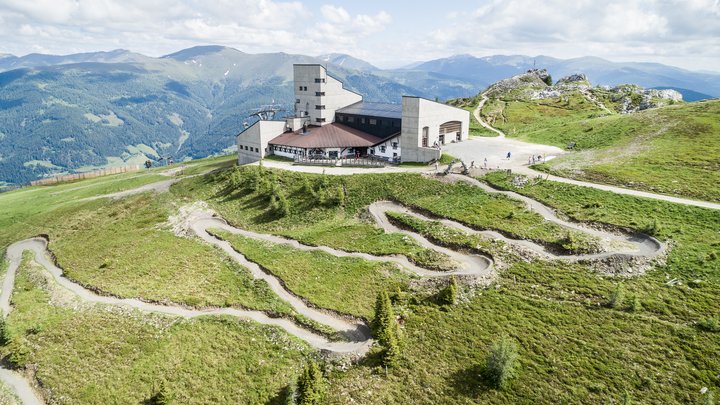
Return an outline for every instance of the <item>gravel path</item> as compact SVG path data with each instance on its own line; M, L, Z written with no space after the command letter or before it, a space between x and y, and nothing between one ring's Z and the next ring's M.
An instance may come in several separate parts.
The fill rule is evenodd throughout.
M488 100L488 98L485 94L481 94L481 99L477 107L473 112L474 117L480 124L480 125L489 130L496 133L498 135L498 139L505 139L505 133L493 127L485 122L481 117L481 110L484 105Z
M486 256L466 254L438 246L416 233L398 228L389 221L385 213L389 211L401 212L425 220L431 219L396 203L381 200L370 205L368 209L378 225L386 232L401 232L413 238L422 246L447 255L460 266L455 270L447 272L433 271L416 266L403 256L376 256L363 253L347 252L324 246L308 246L293 240L273 235L256 233L232 227L209 211L200 209L189 212L186 221L191 231L201 239L220 248L235 261L249 270L255 278L264 280L278 296L292 306L295 311L319 323L339 331L348 340L339 342L330 340L287 319L270 317L263 312L230 308L199 310L178 306L153 304L136 299L123 299L110 296L101 296L64 277L62 269L58 268L49 257L46 239L32 238L15 243L7 248L7 255L10 265L4 278L0 295L0 307L5 317L11 311L10 300L17 270L22 260L22 253L27 250L34 253L36 262L46 269L53 277L57 284L88 302L132 307L140 310L190 318L212 315L231 315L282 328L288 333L303 340L316 349L331 352L364 355L373 343L370 329L365 323L328 311L309 306L302 299L286 289L281 280L268 273L233 249L229 242L220 239L209 233L209 229L216 228L255 239L284 244L303 250L318 250L341 257L357 257L369 260L395 263L402 269L421 277L448 277L452 275L476 275L481 282L489 282L495 274L492 260ZM613 256L628 257L654 257L665 251L665 246L655 239L642 234L624 235L610 233L589 228L557 218L553 210L536 201L513 192L497 191L474 179L458 175L448 175L448 180L467 182L490 193L499 193L525 202L531 210L537 212L547 220L567 228L585 232L608 241L622 241L627 248L622 250L589 255L557 256L531 241L511 239L493 231L477 231L457 222L445 219L441 220L444 225L470 233L476 233L530 249L550 259L572 260L588 260L601 259ZM29 382L17 372L0 368L0 378L10 386L26 404L43 403ZM179 179L171 179L160 184L148 185L131 190L95 198L111 197L117 198L146 191L167 191L170 185Z

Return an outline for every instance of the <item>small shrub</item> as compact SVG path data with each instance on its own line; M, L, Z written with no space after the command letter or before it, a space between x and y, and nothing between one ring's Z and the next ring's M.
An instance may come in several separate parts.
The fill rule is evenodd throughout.
M632 403L632 398L631 394L628 391L624 391L624 393L621 401L621 405L631 405Z
M703 330L710 332L720 332L720 322L715 318L709 317L701 320L697 323L698 327Z
M305 367L302 374L299 376L297 384L297 404L302 405L313 405L322 403L324 395L324 383L322 373L317 363L311 360Z
M342 185L337 186L336 197L336 202L338 206L344 206L345 204L345 191Z
M172 403L172 395L167 387L163 381L161 381L160 386L157 392L144 403L151 405L166 405Z
M622 284L618 284L615 290L613 291L608 299L608 306L614 309L620 309L623 307L625 300L625 293L624 288Z
M714 396L713 391L707 391L704 395L704 397L702 403L704 405L715 405Z
M497 388L502 388L506 385L508 381L516 375L518 364L518 356L517 345L510 337L504 336L492 344L487 358L487 362L485 372L485 376L490 383Z
M629 306L630 311L635 312L639 312L643 310L642 304L640 300L637 296L634 296L630 303L630 308Z
M457 301L457 284L456 277L452 276L447 286L441 291L440 296L440 300L443 305L454 305Z
M658 219L654 219L641 228L641 232L645 233L652 236L657 236L660 232L660 226L657 220Z
M9 336L5 319L1 314L0 316L0 345L3 346L8 344L9 342Z

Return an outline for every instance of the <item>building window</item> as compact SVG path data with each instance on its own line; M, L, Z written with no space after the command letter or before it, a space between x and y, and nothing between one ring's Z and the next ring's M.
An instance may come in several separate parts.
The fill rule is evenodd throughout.
M375 154L375 149L373 148L370 149L370 154L373 155Z
M325 96L325 92L316 92L315 95L318 96Z
M299 91L303 91L303 86L299 86Z
M381 153L385 153L386 151L386 147L385 145L381 145L380 147L380 151Z
M317 110L323 110L325 109L325 105L316 105L315 108Z
M300 99L296 99L296 103L300 104L298 103L300 103Z
M259 148L256 147L255 150L256 153L259 153Z
M377 120L375 119L369 119L369 124L372 125L377 125Z
M347 118L347 122L353 123L354 121L354 117L350 116L348 117Z
M425 126L427 127L423 127L422 132L422 147L428 147L429 137L429 127Z
M398 142L392 142L392 147L393 149L397 149L398 147Z
M439 140L440 144L445 144L445 138L444 134L440 135L439 136Z
M316 118L316 122L324 122L327 120L324 118Z
M316 78L315 81L315 83L325 83L325 79L323 78Z
M360 117L360 122L361 124L365 124L365 119L363 116L361 119Z

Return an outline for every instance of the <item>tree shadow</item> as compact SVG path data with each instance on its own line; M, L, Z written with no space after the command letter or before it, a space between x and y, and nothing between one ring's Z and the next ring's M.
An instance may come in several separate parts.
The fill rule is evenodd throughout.
M268 400L264 405L284 405L294 403L292 401L292 397L294 394L294 390L292 385L288 384L279 390L276 395Z
M476 397L480 394L494 389L485 376L486 366L483 364L476 364L453 373L450 379L450 385L456 393L466 396L472 397Z

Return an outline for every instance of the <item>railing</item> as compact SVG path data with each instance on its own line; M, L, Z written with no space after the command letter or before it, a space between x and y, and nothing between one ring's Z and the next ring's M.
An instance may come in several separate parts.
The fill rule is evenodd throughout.
M299 156L294 157L294 164L301 165L330 166L362 167L385 167L388 163L388 161L383 159L371 157L364 157L354 158L356 157L338 158L312 157Z

